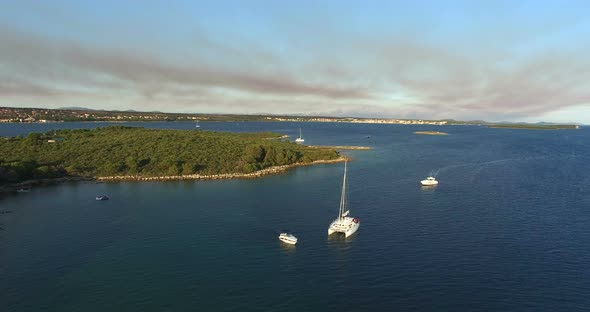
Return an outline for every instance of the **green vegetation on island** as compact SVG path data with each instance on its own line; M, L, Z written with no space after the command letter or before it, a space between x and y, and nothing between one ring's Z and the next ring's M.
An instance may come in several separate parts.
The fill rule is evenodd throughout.
M436 131L417 131L413 133L415 134L426 135L448 135L448 133Z
M249 173L274 166L290 165L300 163L309 163L320 160L334 160L340 157L339 153L333 149L323 149L313 148L283 140L268 140L268 138L279 138L281 134L269 133L234 133L191 130L172 130L150 129L135 127L112 126L107 128L51 131L45 134L32 133L25 137L0 137L0 185L11 184L33 179L51 179L67 177L139 176L144 177L190 175L194 174L207 175L234 173Z

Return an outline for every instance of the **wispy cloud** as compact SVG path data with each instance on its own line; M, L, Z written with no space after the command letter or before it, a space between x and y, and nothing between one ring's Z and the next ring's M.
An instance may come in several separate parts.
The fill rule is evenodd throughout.
M27 81L16 80L8 79L4 79L0 78L0 96L30 96L49 97L53 96L57 93L49 88L46 88L42 86L36 85Z
M141 94L153 94L166 90L209 87L249 93L267 95L308 96L335 99L362 99L371 97L367 89L356 87L341 87L327 83L306 83L284 72L271 73L242 70L238 67L230 68L218 67L203 63L198 60L188 60L183 64L177 64L145 54L135 54L125 50L117 50L85 46L70 42L51 41L31 34L11 32L6 30L0 31L0 41L4 42L0 48L0 62L18 74L36 79L62 79L63 83L84 84L88 87L103 87L106 81L108 87L118 87L133 88Z
M111 103L163 110L159 105L165 103L167 109L172 111L300 113L400 117L481 119L496 120L540 116L563 108L590 104L590 62L578 51L539 51L523 57L501 47L484 51L475 47L469 50L437 44L416 38L393 36L378 38L324 34L315 34L326 38L322 43L298 41L299 46L287 55L252 43L223 43L200 33L197 37L194 53L184 59L162 56L157 53L130 47L119 48L89 45L70 40L51 38L0 26L0 105L10 105L14 97L49 98L59 96L60 100L91 102L108 97Z

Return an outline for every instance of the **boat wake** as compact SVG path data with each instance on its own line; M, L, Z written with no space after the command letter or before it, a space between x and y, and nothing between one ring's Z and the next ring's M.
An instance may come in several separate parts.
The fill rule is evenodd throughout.
M474 167L480 170L484 167L512 162L525 161L530 161L546 159L546 156L540 156L536 157L532 157L510 158L494 160L483 162L476 162L466 163L460 164L450 165L440 168L433 170L430 173L431 176L436 177L440 172L444 172L453 169L464 167Z
M477 176L484 170L489 167L501 165L505 165L520 162L538 161L539 160L547 159L547 156L533 156L531 157L524 157L512 158L500 159L482 162L474 162L458 164L451 165L445 166L441 168L435 169L430 172L430 176L435 177L440 173L446 172L452 170L461 168L465 168L469 171L466 175L471 176L471 181Z

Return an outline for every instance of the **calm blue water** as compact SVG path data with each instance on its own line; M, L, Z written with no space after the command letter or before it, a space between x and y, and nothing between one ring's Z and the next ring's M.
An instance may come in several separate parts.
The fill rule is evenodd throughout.
M29 193L9 195L0 200L0 210L13 211L0 217L0 310L5 311L471 311L579 311L590 310L590 133L589 129L556 131L493 129L474 126L414 126L301 123L307 144L369 145L375 150L347 152L355 159L349 165L350 206L353 215L362 219L358 234L348 239L327 237L327 227L337 214L343 168L342 164L297 168L284 175L248 180L148 183L73 183L34 189ZM203 129L234 131L274 131L297 137L299 123L200 123ZM0 125L0 135L15 135L61 127L96 127L103 123ZM291 229L300 240L296 247L283 246L276 237L282 229ZM417 183L430 173L436 174L441 184L435 188L421 188ZM193 123L149 123L147 127L193 129ZM448 132L450 136L422 136L411 133L418 130L438 130ZM111 201L95 202L95 195L110 194Z

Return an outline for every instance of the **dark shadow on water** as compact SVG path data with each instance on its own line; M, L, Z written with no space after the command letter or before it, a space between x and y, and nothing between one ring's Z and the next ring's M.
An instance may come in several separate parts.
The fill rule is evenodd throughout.
M348 237L347 237L342 233L335 233L331 235L328 235L328 246L337 248L341 250L348 250L352 244L353 241L355 241L359 234L360 229L352 235Z

